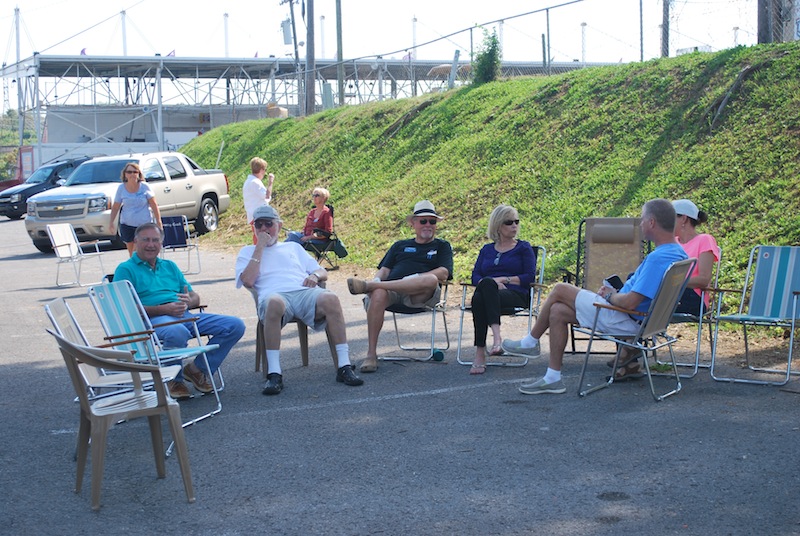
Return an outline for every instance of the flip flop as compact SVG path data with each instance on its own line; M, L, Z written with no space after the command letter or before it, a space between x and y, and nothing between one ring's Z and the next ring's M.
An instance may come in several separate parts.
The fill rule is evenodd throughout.
M502 355L505 353L500 343L497 345L493 345L490 350L489 355L492 356L497 356Z
M364 373L371 373L376 372L378 367L377 362L368 362L367 360L363 360L359 366L359 372Z
M485 365L477 366L473 364L470 369L469 374L472 375L480 375L485 373L486 367Z

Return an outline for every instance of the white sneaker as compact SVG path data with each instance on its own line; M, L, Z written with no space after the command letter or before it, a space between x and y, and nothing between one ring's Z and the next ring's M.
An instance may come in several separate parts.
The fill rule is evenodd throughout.
M521 340L517 340L503 339L501 346L506 353L522 357L539 357L541 352L539 343L532 347L525 347L521 346Z

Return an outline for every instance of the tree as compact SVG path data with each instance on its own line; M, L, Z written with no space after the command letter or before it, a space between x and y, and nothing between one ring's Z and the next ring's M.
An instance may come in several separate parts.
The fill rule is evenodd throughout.
M495 32L489 34L484 28L484 37L483 42L476 56L474 68L473 84L478 85L496 80L500 77L501 53L500 44Z

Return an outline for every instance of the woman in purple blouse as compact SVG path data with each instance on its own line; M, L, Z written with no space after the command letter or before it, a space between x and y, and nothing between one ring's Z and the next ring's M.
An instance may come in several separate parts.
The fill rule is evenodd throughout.
M472 272L472 284L476 286L471 305L474 328L474 342L476 353L469 374L481 374L485 372L487 333L491 327L493 342L489 355L498 355L503 353L501 347L500 314L516 307L525 307L529 305L530 284L535 281L536 265L536 253L528 242L516 239L519 228L519 216L517 210L512 206L501 204L492 211L489 219L487 236L492 242L484 245L480 252Z

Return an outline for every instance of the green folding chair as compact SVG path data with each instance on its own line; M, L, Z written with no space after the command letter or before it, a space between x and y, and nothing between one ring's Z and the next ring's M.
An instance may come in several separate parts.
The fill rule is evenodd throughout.
M710 371L711 377L718 381L781 386L786 384L791 379L794 338L799 313L798 300L800 293L800 246L780 246L756 245L751 252L741 298L737 313L729 315L720 315L721 295L717 302L717 312L715 320L715 340L718 340L719 324L724 322L738 324L742 326L746 366L751 372L781 374L783 378L777 381L747 377L720 376L716 372L716 359L717 345L713 347ZM789 343L786 370L756 366L751 363L748 342L748 328L754 326L778 327L790 330Z
M187 359L201 356L206 365L206 370L210 370L206 356L206 352L219 348L216 344L204 344L196 324L196 318L191 317L153 326L130 281L122 280L89 287L89 296L106 334L105 340L116 343L114 348L134 352L136 362L147 362L161 367ZM155 327L191 322L193 326L198 346L189 346L185 348L163 349L155 333ZM189 426L219 413L223 407L218 393L224 388L224 381L218 369L219 387L213 375L209 375L216 401L216 409L184 423L183 427Z

